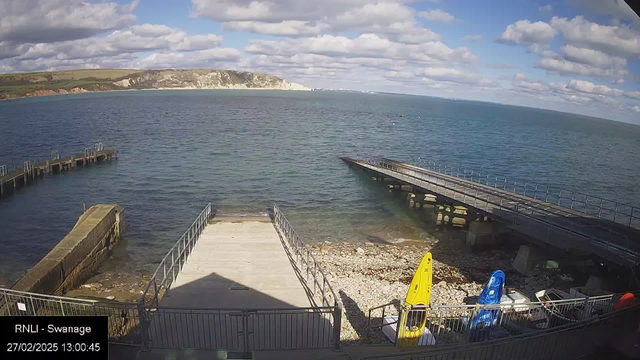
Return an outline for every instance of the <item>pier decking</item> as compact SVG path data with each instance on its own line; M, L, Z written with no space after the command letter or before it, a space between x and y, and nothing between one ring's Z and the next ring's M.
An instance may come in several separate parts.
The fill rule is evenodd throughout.
M83 154L78 154L63 158L60 157L57 151L52 152L51 160L41 161L25 161L21 167L16 167L10 171L5 165L0 166L0 197L5 197L14 192L20 187L33 182L47 175L75 169L79 167L84 167L96 163L117 159L117 149L103 149L102 144L97 143L94 150L87 148Z
M334 291L310 251L299 238L277 206L270 210L271 216L244 218L216 218L210 203L162 260L142 295L139 304L149 320L142 330L147 336L145 346L154 348L225 349L240 351L327 348L338 348L340 343L341 309Z
M445 173L383 158L368 160L343 157L346 163L372 171L377 174L414 187L414 191L423 194L434 194L443 203L462 206L477 214L493 219L537 242L577 254L589 254L612 263L626 267L637 266L640 255L640 217L633 206L625 213L619 211L617 204L614 212L602 207L594 209L596 214L576 210L574 205L580 202L572 198L570 207L561 205L562 199L558 198L556 203L550 201L548 187L546 193L542 191L543 198L539 198L535 190L529 189L534 197L526 196L526 183L524 195L513 191L508 191L501 181L497 181L493 186L468 180L453 172ZM591 205L588 200L581 200L585 208ZM612 213L611 219L606 218L607 213Z
M284 250L283 246L270 218L266 216L262 218L253 218L248 221L238 218L215 218L203 231L188 260L172 285L169 295L162 299L159 306L174 307L205 308L272 308L305 307L311 306L309 299Z

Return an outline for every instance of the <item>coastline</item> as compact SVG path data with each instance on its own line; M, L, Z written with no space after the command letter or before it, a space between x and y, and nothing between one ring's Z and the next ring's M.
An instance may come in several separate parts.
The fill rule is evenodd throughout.
M180 87L178 88L164 87L162 88L138 89L127 89L105 90L89 90L83 89L74 91L76 88L70 90L65 92L59 92L51 90L52 93L48 93L39 95L30 95L8 98L0 98L0 101L8 101L29 98L46 97L66 95L73 95L91 93L125 92L134 91L155 91L178 90L266 90L271 91L275 90L286 91L315 91L309 88L303 89L289 89L272 87L258 88L236 87L203 88L193 87Z

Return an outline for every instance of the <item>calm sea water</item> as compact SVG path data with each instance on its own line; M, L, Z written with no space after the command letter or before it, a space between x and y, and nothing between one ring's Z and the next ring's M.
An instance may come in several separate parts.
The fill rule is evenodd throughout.
M420 224L419 215L367 177L348 168L337 156L371 154L406 160L419 157L557 184L640 205L640 126L626 124L549 111L475 102L447 100L423 97L320 92L197 90L189 91L153 91L82 94L0 102L0 163L11 167L28 159L48 159L51 150L58 150L62 156L77 153L99 141L119 151L119 161L50 177L0 201L0 277L12 282L43 257L71 228L82 211L82 204L117 203L126 208L127 238L117 249L112 263L122 269L147 271L162 256L208 202L227 214L262 212L274 201L281 205L306 241L360 241L366 239L425 239L433 230Z

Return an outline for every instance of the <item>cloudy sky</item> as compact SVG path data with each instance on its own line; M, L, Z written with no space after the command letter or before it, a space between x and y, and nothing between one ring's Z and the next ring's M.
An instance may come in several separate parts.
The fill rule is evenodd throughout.
M0 73L87 68L215 68L251 70L282 76L288 80L313 87L395 92L487 101L573 112L640 124L640 20L623 0L487 1L430 0L133 0L116 1L63 0L0 0Z

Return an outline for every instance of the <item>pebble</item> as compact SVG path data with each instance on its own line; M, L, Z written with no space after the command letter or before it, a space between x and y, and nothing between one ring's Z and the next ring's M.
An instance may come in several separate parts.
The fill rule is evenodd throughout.
M405 298L415 270L426 252L431 250L433 257L433 266L431 298L431 305L460 304L475 304L484 284L495 269L501 269L507 273L507 286L522 290L527 286L527 295L532 297L534 292L558 282L560 275L533 277L527 280L510 266L516 255L516 250L498 250L479 253L464 253L464 242L457 244L447 242L447 246L439 246L434 249L434 242L413 242L393 245L383 244L367 247L367 252L358 245L353 243L309 244L322 267L343 306L343 319L341 333L341 339L351 344L385 344L389 343L379 329L367 329L368 310L389 303L400 304ZM388 306L384 316L397 314L397 306ZM380 310L374 310L373 317L382 315Z
M106 299L109 300L114 300L115 298L115 296L107 296Z

